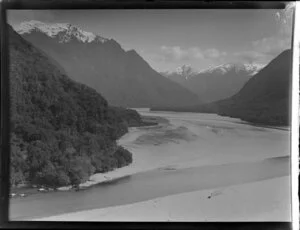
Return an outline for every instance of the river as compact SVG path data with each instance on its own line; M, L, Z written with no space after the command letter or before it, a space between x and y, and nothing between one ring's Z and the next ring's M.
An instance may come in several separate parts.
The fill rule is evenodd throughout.
M24 220L50 216L77 211L102 208L127 204L143 201L175 194L265 180L273 178L286 176L290 174L290 132L288 128L279 128L259 127L244 123L237 119L223 117L213 114L182 113L166 112L154 112L139 109L139 113L144 116L158 116L164 118L168 121L157 126L149 127L131 128L129 132L117 142L122 145L133 153L133 164L106 175L121 179L99 184L77 192L56 192L36 194L22 198L11 199L10 208L10 216L12 220Z

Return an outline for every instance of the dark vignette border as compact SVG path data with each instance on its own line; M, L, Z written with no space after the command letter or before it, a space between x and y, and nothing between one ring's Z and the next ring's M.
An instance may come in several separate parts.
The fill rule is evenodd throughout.
M192 8L207 9L282 9L286 7L287 1L225 1L203 0L62 0L2 0L7 2L7 8L20 9L188 9Z
M0 15L1 19L0 24L0 34L1 48L0 52L1 56L1 79L0 83L1 91L0 98L1 108L0 115L1 121L0 137L1 139L0 146L1 149L0 162L1 171L0 176L0 224L8 220L9 192L9 177L10 149L9 142L10 138L9 121L9 110L10 106L9 97L9 71L8 45L6 29L6 13L4 3L0 7Z
M57 222L25 221L9 221L9 177L10 149L9 142L10 136L9 123L9 110L10 106L9 99L9 58L8 41L6 19L6 10L11 9L109 9L284 9L289 2L261 1L241 1L185 0L3 0L0 3L0 15L1 19L0 23L1 53L1 86L0 102L1 109L0 113L1 123L0 137L1 139L0 146L1 150L0 161L0 227L9 228L60 229L58 228L75 229L96 229L100 228L109 229L207 229L211 230L220 229L241 229L248 230L252 229L263 230L273 230L292 229L292 222L194 222L114 222Z

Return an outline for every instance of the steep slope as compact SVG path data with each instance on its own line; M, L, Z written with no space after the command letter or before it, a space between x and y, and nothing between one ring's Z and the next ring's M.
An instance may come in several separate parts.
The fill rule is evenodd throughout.
M94 88L104 96L110 104L131 107L146 107L167 105L178 106L196 104L198 101L198 97L183 87L165 78L151 68L143 58L133 50L128 51L124 51L118 43L112 39L106 39L94 34L82 31L80 28L67 24L50 24L33 21L23 23L16 29L24 38L47 53L61 64L69 75L75 80Z
M176 107L161 107L153 108L153 110L186 111L193 112L216 113L221 115L239 118L245 121L268 125L290 125L290 107L292 74L291 73L291 60L292 62L291 50L285 50L249 80L240 91L230 98L222 100L216 102L208 103L196 106Z
M75 185L86 180L93 172L105 172L129 164L132 160L130 152L116 145L116 139L126 133L129 125L138 123L142 120L136 111L110 107L105 99L93 89L70 79L64 73L61 67L57 67L57 63L24 39L9 27L10 77L11 119L11 182L12 186L24 183L45 185L54 187L71 184Z
M291 63L292 59L291 50L286 50L279 55L257 74L251 78L239 92L232 97L226 100L217 102L219 109L219 113L224 115L241 118L247 121L259 123L279 125L288 125L290 120L289 116L291 93L291 84L292 80Z
M188 73L182 72L164 73L164 76L166 76L170 79L180 84L192 92L198 95L202 100L206 102L210 102L227 98L232 96L239 91L248 80L263 67L260 65L255 65L235 63L226 64L214 67L200 72L196 72L189 69Z

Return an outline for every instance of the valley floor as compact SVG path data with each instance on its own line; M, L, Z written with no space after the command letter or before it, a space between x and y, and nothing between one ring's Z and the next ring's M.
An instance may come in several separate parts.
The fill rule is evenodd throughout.
M213 189L178 194L150 200L126 205L83 211L38 219L42 221L137 221L291 221L291 212L290 197L289 190L285 189L289 187L290 179L289 175L282 177L255 182Z
M133 164L107 173L93 175L87 183L80 185L83 187L154 169L171 170L177 170L195 167L208 167L199 175L200 181L213 181L214 187L165 196L140 202L89 210L80 210L64 214L54 214L49 217L35 218L37 220L97 221L187 221L290 221L291 207L289 165L288 160L283 160L290 156L289 145L289 132L285 130L270 129L243 124L234 119L209 115L141 112L142 115L154 116L158 115L169 120L169 123L162 123L157 126L147 127L131 128L129 133L124 136L118 142L133 154ZM222 175L223 181L217 177L207 178L211 171L227 164L231 165L223 172L228 172L228 176ZM274 170L274 175L264 176L270 174L267 168L259 166L265 159L269 159L271 169ZM255 173L258 180L245 181L243 177ZM231 173L242 175L232 183ZM253 162L253 167L244 168L242 164ZM231 183L225 186L224 178Z
M204 121L198 117L198 113L179 113L139 112L145 116L154 117L158 115L157 121L161 122L159 125L134 128L130 128L129 133L125 134L117 143L129 150L133 156L133 163L128 166L124 167L105 173L99 173L91 176L89 181L80 185L83 187L88 187L92 185L117 179L125 176L160 168L174 168L178 169L203 166L208 165L217 165L229 163L252 162L274 157L286 156L290 154L288 144L289 140L288 129L279 130L281 129L266 127L257 127L245 124L238 119L227 118L225 119L216 115L217 119L206 120L212 115L204 114Z

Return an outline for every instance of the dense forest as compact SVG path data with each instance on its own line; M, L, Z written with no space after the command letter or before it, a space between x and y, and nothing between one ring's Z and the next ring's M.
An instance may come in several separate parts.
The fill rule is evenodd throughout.
M67 185L76 185L87 180L91 174L98 172L102 173L130 164L133 160L130 152L116 144L116 140L127 132L129 126L137 126L143 124L137 111L114 107L110 107L105 99L93 89L70 79L56 62L21 37L9 26L10 76L10 102L11 152L10 177L12 186L26 183L51 187L55 187Z

